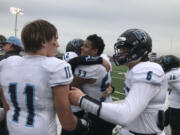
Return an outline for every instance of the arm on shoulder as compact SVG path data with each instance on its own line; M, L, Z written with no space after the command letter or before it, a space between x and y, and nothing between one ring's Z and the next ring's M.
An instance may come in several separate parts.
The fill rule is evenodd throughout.
M74 76L73 83L72 81L71 86L78 87L86 83L92 84L96 82L96 79L87 79L76 76Z

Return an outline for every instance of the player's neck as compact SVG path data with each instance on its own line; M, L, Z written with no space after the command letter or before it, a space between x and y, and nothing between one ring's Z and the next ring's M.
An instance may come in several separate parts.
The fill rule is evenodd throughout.
M129 70L133 68L133 67L139 63L141 62L139 61L135 61L137 62L132 62L127 64L127 66L129 69Z
M38 50L37 52L27 52L28 55L36 55L43 56L47 56L47 54L44 50L40 49L42 50Z

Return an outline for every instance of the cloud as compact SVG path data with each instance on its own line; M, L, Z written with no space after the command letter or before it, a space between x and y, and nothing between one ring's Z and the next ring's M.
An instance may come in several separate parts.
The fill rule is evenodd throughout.
M14 21L14 16L9 13L9 6L15 6L24 9L24 16L18 16L18 27L19 29L18 34L20 37L20 32L25 23L40 18L48 20L56 26L58 30L59 36L60 47L61 51L65 51L65 46L68 41L74 38L81 38L85 39L89 34L93 34L95 33L103 37L106 44L105 52L112 55L113 51L113 46L116 41L117 37L125 30L131 28L139 28L144 29L152 35L153 41L153 51L157 51L160 53L170 53L169 45L176 49L170 49L176 54L178 54L177 49L178 51L180 42L178 37L180 34L180 29L179 24L180 20L179 16L180 12L180 4L179 0L115 0L72 0L49 0L51 1L43 0L44 1L36 0L27 1L19 0L1 0L0 14L3 19L1 22L1 27L2 32L9 36L13 33ZM173 42L169 41L173 38Z

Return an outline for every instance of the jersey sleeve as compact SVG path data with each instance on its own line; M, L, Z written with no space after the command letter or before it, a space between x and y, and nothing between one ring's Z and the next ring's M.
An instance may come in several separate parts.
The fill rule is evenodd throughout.
M155 84L159 84L164 80L165 76L164 72L161 68L151 67L147 67L145 68L141 68L133 70L132 78L133 82L141 82Z
M76 57L78 57L78 55L76 53L72 52L67 52L63 55L62 59L63 57L63 60L67 62Z
M160 89L158 87L160 86L156 85L152 85L147 83L134 83L132 87L133 90L130 91L128 95L122 103L102 103L102 108L100 114L100 116L101 118L118 125L126 126L138 117L146 108L151 99L155 96L156 96ZM163 104L162 105L163 107Z
M59 85L67 85L71 83L73 78L72 72L71 70L71 66L67 63L64 61L60 61L62 62L58 62L54 65L54 69L50 72L50 78L49 83L51 87Z

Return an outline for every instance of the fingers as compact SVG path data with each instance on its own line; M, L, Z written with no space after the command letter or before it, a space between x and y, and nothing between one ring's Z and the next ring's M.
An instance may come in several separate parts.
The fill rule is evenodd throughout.
M71 90L76 90L76 87L71 87Z
M104 59L103 60L103 64L107 71L108 73L110 69L110 66L108 62Z
M71 90L81 90L75 87L71 87Z

